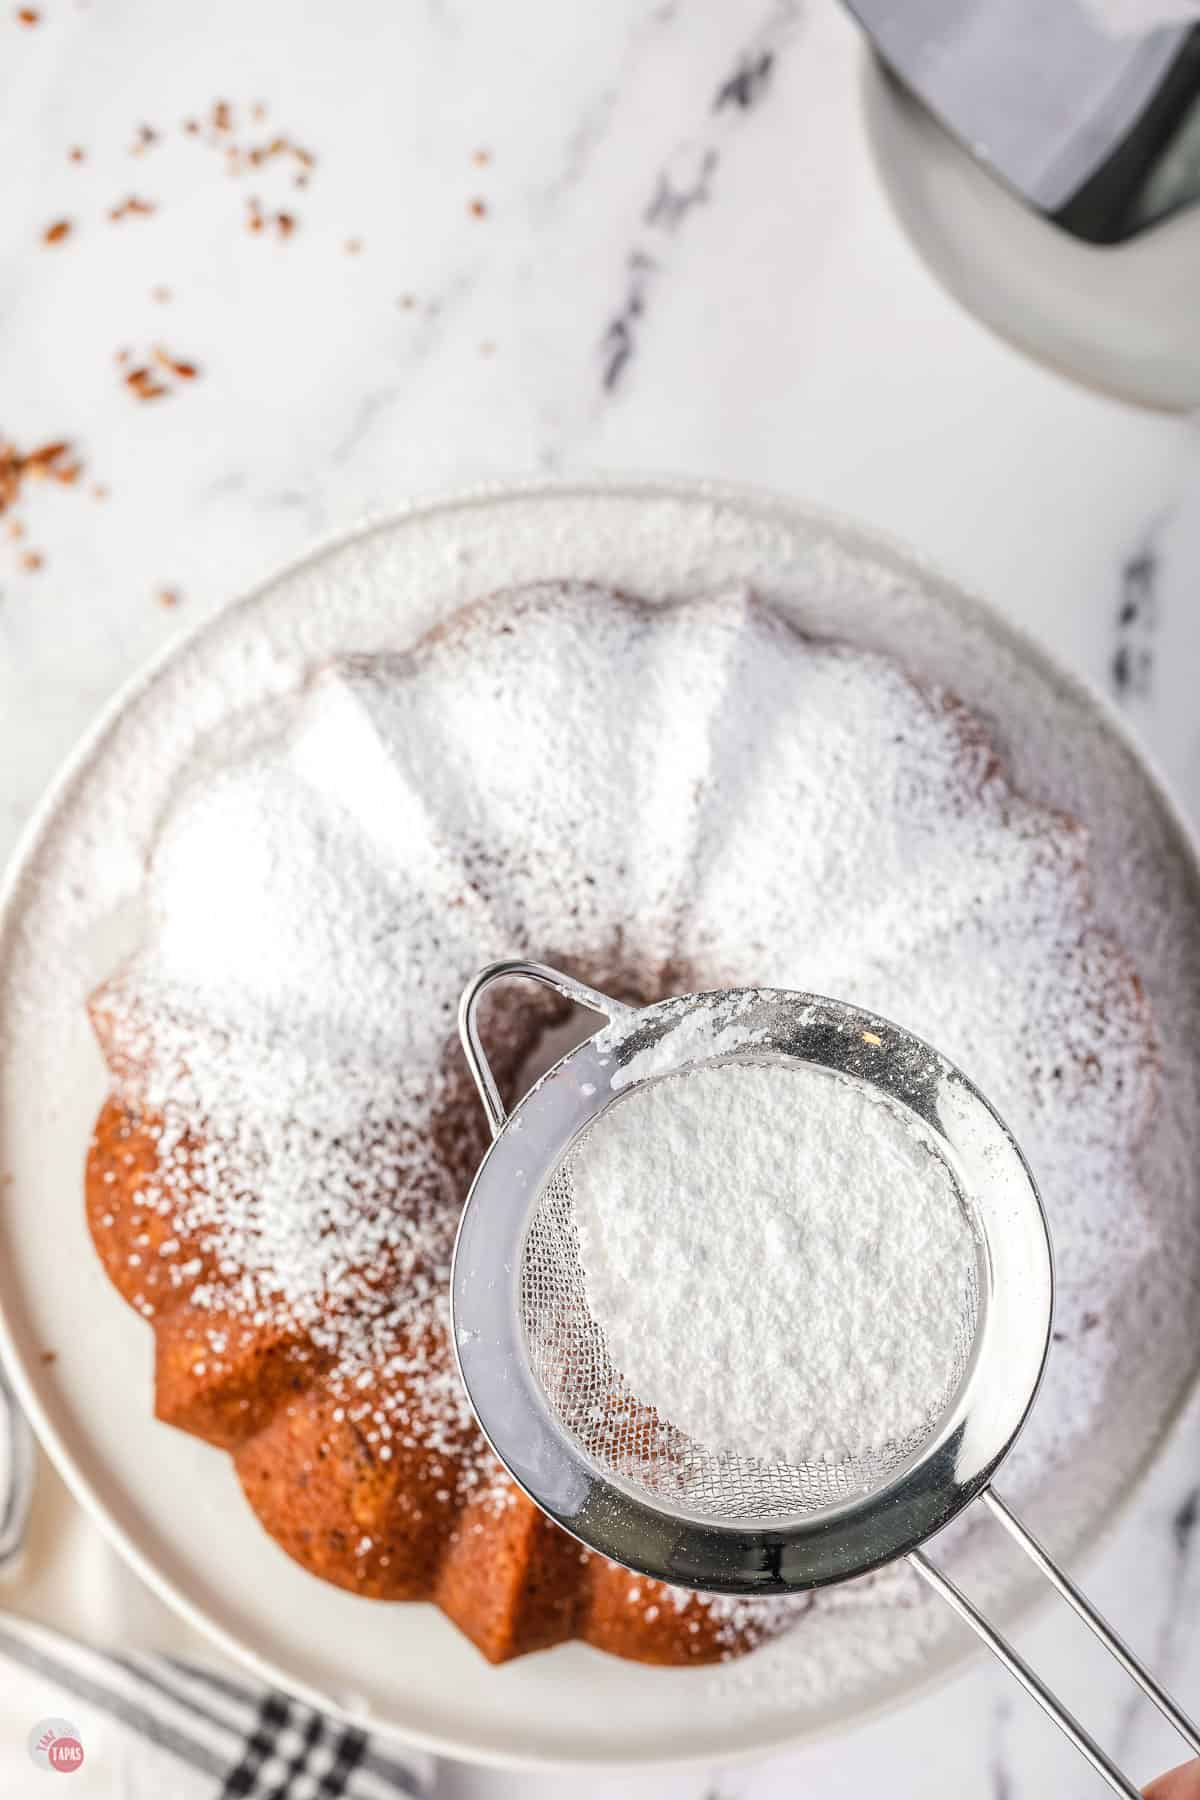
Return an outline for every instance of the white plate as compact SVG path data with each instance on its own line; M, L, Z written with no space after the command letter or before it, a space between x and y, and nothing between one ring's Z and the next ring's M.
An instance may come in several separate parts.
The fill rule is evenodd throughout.
M1025 790L1041 796L1047 745L1054 745L1048 795L1086 818L1094 835L1100 913L1116 904L1104 870L1145 863L1157 894L1155 917L1122 922L1153 997L1168 998L1181 1047L1200 1022L1196 861L1169 802L1100 704L977 604L885 542L782 500L691 483L502 490L417 508L307 559L187 638L117 699L59 779L15 860L0 910L0 1170L8 1178L0 1207L0 1338L24 1401L62 1473L123 1555L172 1607L268 1680L452 1756L511 1763L645 1762L758 1753L833 1729L904 1695L958 1658L961 1640L944 1639L918 1664L864 1677L854 1692L799 1693L754 1680L755 1699L701 1671L647 1671L575 1644L495 1670L432 1608L373 1604L318 1582L278 1551L245 1505L227 1457L151 1418L151 1337L104 1278L85 1231L81 1184L84 1150L106 1080L81 1004L87 985L109 970L130 926L114 896L136 887L137 868L117 867L97 825L100 796L120 784L129 826L143 835L196 737L221 719L230 659L256 658L264 688L288 689L311 662L339 651L403 647L462 601L509 583L571 574L655 597L747 580L815 630L890 648L950 684L992 719ZM1073 1480L1048 1498L1060 1549L1091 1539L1154 1451L1200 1359L1200 1244L1185 1235L1174 1258L1186 1274L1180 1330L1150 1333L1149 1362L1103 1450L1082 1452ZM96 924L73 936L63 900L72 885L97 900ZM179 755L162 756L160 731L169 715ZM1009 1587L1002 1597L1009 1610L1028 1596Z

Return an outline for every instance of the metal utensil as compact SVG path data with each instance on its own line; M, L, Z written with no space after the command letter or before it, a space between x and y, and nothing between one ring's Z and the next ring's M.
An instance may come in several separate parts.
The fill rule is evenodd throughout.
M1137 1800L1139 1791L982 1612L924 1553L926 1542L975 1500L985 1506L1197 1753L1200 1732L995 1492L992 1481L1034 1402L1050 1340L1054 1278L1048 1228L1034 1180L1010 1132L968 1078L934 1049L889 1021L835 1000L766 988L700 993L633 1010L543 964L506 960L483 969L466 988L459 1011L462 1042L494 1135L464 1208L451 1273L451 1309L460 1373L481 1428L515 1481L540 1508L587 1546L645 1575L694 1589L750 1596L813 1588L851 1578L903 1557L984 1641L1116 1793ZM698 1444L638 1400L608 1358L602 1328L589 1312L572 1213L572 1168L598 1115L644 1085L735 1060L812 1066L860 1083L913 1114L950 1170L981 1247L959 1378L922 1438L862 1464L768 1464ZM532 980L607 1018L608 1025L563 1057L508 1114L479 1037L477 1003L494 982L516 977Z

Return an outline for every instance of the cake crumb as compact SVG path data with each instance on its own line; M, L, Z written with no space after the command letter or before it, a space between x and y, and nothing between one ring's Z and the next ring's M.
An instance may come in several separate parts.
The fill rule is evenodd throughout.
M167 385L156 377L152 370L145 366L138 366L128 371L124 377L125 383L136 398L142 401L147 401L168 395L171 391Z
M118 222L130 216L150 216L157 210L156 204L135 194L131 194L110 208L108 216L111 221Z
M43 233L43 241L47 246L57 245L63 242L71 232L72 225L70 220L64 218L55 221L46 228Z
M197 378L200 372L199 367L193 362L170 355L162 345L154 345L153 355L155 360L161 367L182 380L189 381Z

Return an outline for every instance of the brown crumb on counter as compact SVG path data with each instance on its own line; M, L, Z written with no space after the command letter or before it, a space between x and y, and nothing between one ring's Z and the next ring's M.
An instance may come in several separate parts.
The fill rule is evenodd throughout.
M471 200L468 205L468 210L471 215L476 218L483 218L487 216L488 210L487 204L483 199L476 197Z
M153 352L154 360L162 367L182 380L194 380L200 372L198 366L193 362L173 357L160 345L155 345Z
M144 122L138 125L136 138L130 149L130 153L134 155L140 155L144 153L160 140L160 133L154 128Z
M265 142L247 147L230 142L223 145L228 172L236 176L250 169L258 169L279 159L289 160L297 166L299 171L294 178L294 185L307 185L308 172L315 168L316 158L313 152L286 135L278 134Z
M156 204L135 195L131 195L109 210L109 220L118 221L130 216L147 216L156 212Z
M118 364L124 370L123 379L126 386L137 399L146 401L164 397L178 391L179 385L194 381L202 372L195 362L172 353L160 342L137 358L132 367L127 366L131 360L128 350L118 353Z
M315 162L313 154L284 135L277 135L266 143L251 147L245 154L245 159L249 166L258 167L278 157L289 156L295 159L304 168L311 168Z
M25 480L52 480L68 485L76 483L82 471L82 463L74 453L68 440L48 441L23 455L12 445L0 439L0 513L6 512L20 497ZM17 539L24 535L24 526L13 520L8 527L10 537Z
M66 440L57 440L47 443L28 453L24 460L27 474L38 479L46 479L53 475L60 479L73 479L76 472L76 466L67 464L70 446ZM62 472L69 467L69 475Z
M40 551L31 549L24 552L20 559L22 569L31 572L36 572L44 566L45 558Z
M16 18L23 25L32 27L40 23L41 15L38 9L31 7L21 7L16 10Z
M484 167L491 163L491 152L483 148L478 148L472 153L471 162L478 167Z
M157 303L164 304L170 302L172 298L172 293L169 287L160 284L150 289L150 297Z
M104 501L108 499L110 494L110 490L106 484L100 483L94 483L91 489L92 498L98 501Z
M228 99L215 100L202 118L189 117L182 123L183 132L199 139L222 159L227 175L239 180L253 172L279 165L281 178L294 188L306 188L318 160L314 152L287 133L277 130L257 141L253 141L254 128L261 125L269 113L266 102L258 100L242 108L239 114ZM301 223L292 211L274 209L257 194L247 200L246 228L258 235L268 230L282 238L290 237Z
M43 242L47 245L56 245L62 243L70 233L72 229L71 221L65 219L60 219L47 226L43 233Z
M129 371L123 379L136 398L143 401L165 396L172 390L157 377L149 367L139 366Z
M68 151L68 158L72 163L79 164L83 163L86 159L86 151L80 146L71 146Z
M357 237L352 237L345 240L344 248L347 254L356 255L362 252L363 245L362 239Z
M180 594L177 589L165 587L158 590L157 597L159 604L166 608L171 609L177 606L180 600Z

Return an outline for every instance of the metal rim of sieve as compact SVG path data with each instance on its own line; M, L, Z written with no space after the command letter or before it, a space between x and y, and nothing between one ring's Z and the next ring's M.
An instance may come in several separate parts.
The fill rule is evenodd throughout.
M1140 1790L976 1604L924 1555L922 1546L974 1500L997 1521L1193 1750L1200 1753L1200 1730L990 1485L1033 1405L1050 1345L1054 1284L1049 1228L1034 1179L1010 1131L970 1080L934 1048L887 1020L837 1000L774 989L739 989L689 995L633 1010L547 966L513 959L488 966L466 987L460 1007L460 1036L494 1135L462 1214L451 1271L451 1318L458 1369L483 1433L514 1480L537 1506L589 1548L647 1576L684 1587L746 1596L806 1590L849 1579L905 1556L921 1578L976 1634L1122 1800L1140 1800ZM966 1371L929 1438L875 1488L830 1506L772 1523L703 1519L666 1506L605 1473L560 1423L530 1364L521 1318L520 1287L526 1238L544 1189L593 1120L646 1075L639 1070L613 1085L648 1050L653 1080L734 1059L796 1061L849 1076L914 1114L949 1166L982 1243L977 1324ZM568 1053L507 1113L478 1034L476 1004L491 983L514 976L536 981L609 1020L606 1027ZM720 1028L704 1055L682 1025L707 1008Z
M747 1595L804 1590L868 1572L913 1550L950 1521L984 1489L1013 1442L1036 1396L1050 1341L1053 1289L1051 1241L1036 1184L1012 1135L973 1084L940 1053L878 1015L820 996L769 989L744 989L688 995L640 1009L630 1009L540 964L502 963L482 972L462 1000L464 1040L495 1137L463 1208L451 1272L451 1318L460 1375L484 1434L513 1479L540 1508L589 1547L648 1576L697 1589ZM526 1236L545 1186L597 1116L632 1091L619 1080L634 1059L652 1048L654 1080L737 1058L801 1063L851 1077L914 1114L949 1164L982 1242L978 1325L966 1372L927 1440L872 1490L786 1518L732 1522L674 1508L602 1467L564 1427L532 1366L521 1318L520 1286ZM561 1059L506 1115L475 1026L475 1005L487 986L512 975L540 981L576 1004L606 1015L609 1024ZM713 1047L698 1055L694 1036L678 1028L706 1009L719 1027Z

